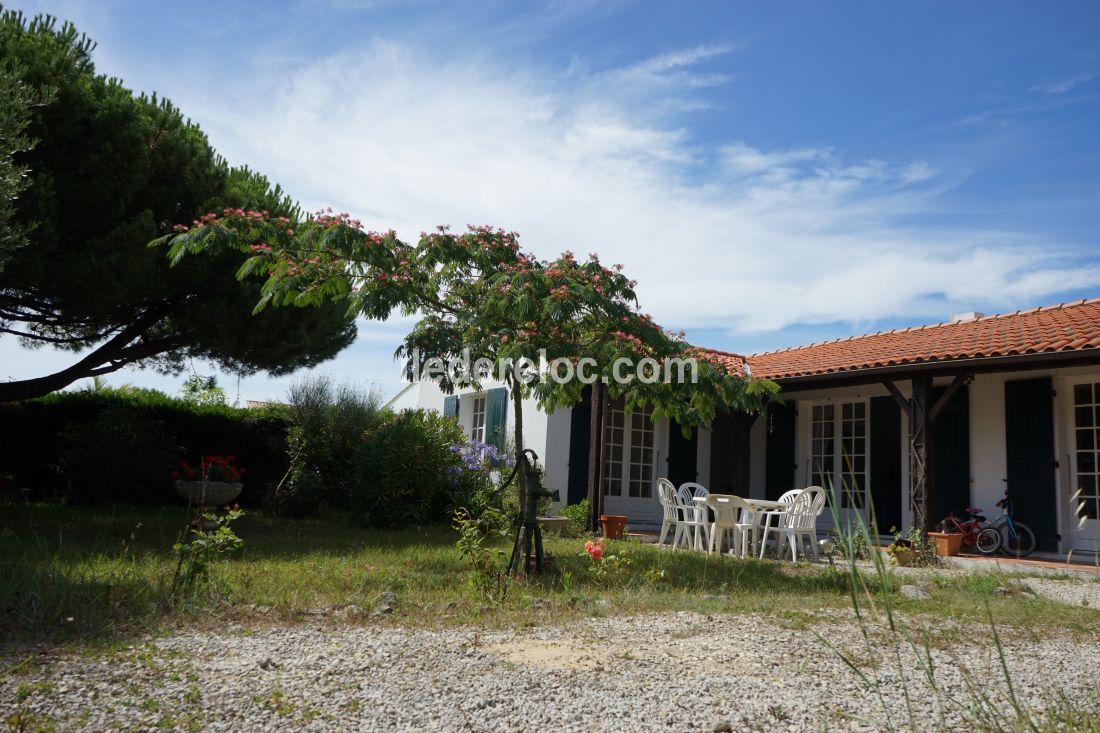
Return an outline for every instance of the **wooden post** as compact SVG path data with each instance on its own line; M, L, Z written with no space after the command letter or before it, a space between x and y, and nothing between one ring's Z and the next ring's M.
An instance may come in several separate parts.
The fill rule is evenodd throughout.
M883 383L907 417L909 426L910 484L910 499L914 517L914 526L924 532L933 531L937 518L931 514L935 506L934 445L934 426L937 418L950 400L962 386L970 381L974 375L965 373L956 375L951 383L935 402L931 401L933 387L931 375L925 374L912 378L912 399L906 400L893 382L888 379Z
M912 396L910 402L909 418L911 503L914 517L914 525L923 532L932 531L935 519L932 515L934 504L935 485L933 471L933 423L931 413L932 380L930 375L924 374L912 378Z

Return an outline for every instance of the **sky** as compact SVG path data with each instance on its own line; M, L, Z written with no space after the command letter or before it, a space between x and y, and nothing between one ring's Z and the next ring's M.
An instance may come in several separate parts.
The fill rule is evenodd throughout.
M598 2L594 0L505 1L363 0L159 3L67 0L7 4L71 20L97 42L96 67L136 90L167 96L202 127L223 157L267 174L310 210L329 206L361 218L370 229L395 229L407 242L437 225L489 224L520 232L525 247L546 258L568 249L625 265L646 312L701 345L745 354L897 327L942 322L962 312L999 313L1100 295L1100 4L1093 2ZM361 322L356 344L316 370L393 395L402 386L393 353L410 321ZM64 368L73 355L24 349L0 337L0 378L26 378ZM218 376L232 399L281 399L289 378ZM178 391L184 379L125 369L108 380ZM198 373L217 374L214 365L195 363Z

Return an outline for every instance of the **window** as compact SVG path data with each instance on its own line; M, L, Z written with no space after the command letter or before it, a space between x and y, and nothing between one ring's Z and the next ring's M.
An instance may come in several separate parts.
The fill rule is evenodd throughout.
M622 492L623 462L625 431L625 414L620 405L612 405L606 417L604 436L605 443L604 452L603 491L605 495L614 496L620 496Z
M811 417L811 484L825 488L829 494L840 497L840 507L863 510L866 498L867 446L866 402L859 401L813 405Z
M649 408L638 408L628 417L621 402L611 404L607 415L604 432L604 453L603 494L609 496L623 496L624 490L627 496L633 498L651 498L653 490L654 445L655 441L654 426Z
M1075 466L1078 495L1079 517L1090 520L1100 519L1100 441L1096 432L1100 429L1100 384L1079 384L1074 386L1074 430Z
M654 445L654 429L649 410L638 409L631 414L631 446L628 493L630 497L643 498L648 498L652 496Z
M473 404L471 430L470 437L472 441L485 442L486 432L486 397L483 395L474 398Z

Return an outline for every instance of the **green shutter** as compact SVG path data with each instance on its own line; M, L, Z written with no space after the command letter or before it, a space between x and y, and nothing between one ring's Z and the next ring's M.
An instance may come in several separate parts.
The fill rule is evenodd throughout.
M585 386L582 395L582 401L572 407L570 421L570 437L568 475L567 504L576 504L587 498L588 484L588 468L591 437L591 386Z
M506 440L506 424L507 390L503 388L491 390L486 394L486 442L494 445L501 450L505 450Z
M870 493L879 534L886 534L892 526L902 531L902 497L904 493L902 483L902 454L901 409L892 396L879 396L870 398L870 423L869 427L870 443Z
M689 437L685 438L679 424L674 421L670 421L668 467L668 478L676 487L686 482L694 482L698 481L697 464L697 431L692 427Z
M765 492L768 499L775 500L786 491L795 488L804 488L797 485L795 452L796 444L796 408L794 402L770 403L766 415L765 472Z
M1006 382L1004 386L1007 466L1007 487L1014 504L1014 517L1028 525L1036 534L1039 551L1056 551L1058 538L1057 523L1057 505L1054 437L1053 384L1049 377ZM994 516L997 510L992 507L981 507Z
M453 417L458 418L459 398L457 395L445 396L443 408L443 415L447 417Z
M932 514L934 520L939 521L953 511L958 515L971 504L969 393L967 386L962 386L954 394L939 414L933 428L933 457L934 503ZM945 388L938 387L933 389L931 397L934 401L939 399Z

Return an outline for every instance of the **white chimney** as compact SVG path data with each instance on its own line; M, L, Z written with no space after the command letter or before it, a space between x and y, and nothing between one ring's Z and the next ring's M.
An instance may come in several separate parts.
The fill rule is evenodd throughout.
M951 317L950 322L962 322L973 321L985 317L984 313L973 311L955 314Z

